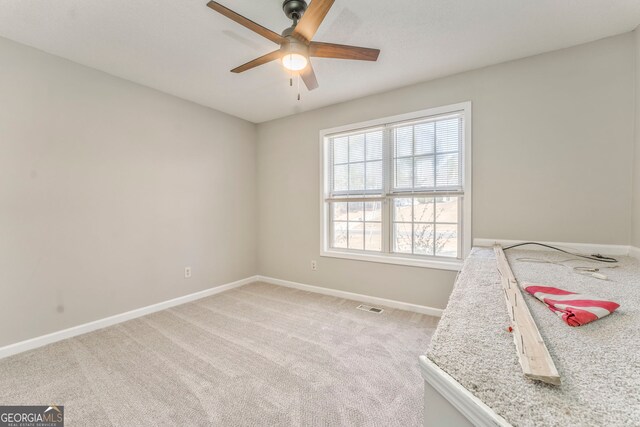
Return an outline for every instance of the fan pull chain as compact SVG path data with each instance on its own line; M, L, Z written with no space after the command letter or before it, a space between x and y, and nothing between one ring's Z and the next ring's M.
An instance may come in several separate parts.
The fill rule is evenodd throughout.
M299 101L301 100L300 89L300 74L298 74L297 83L298 94L297 99Z

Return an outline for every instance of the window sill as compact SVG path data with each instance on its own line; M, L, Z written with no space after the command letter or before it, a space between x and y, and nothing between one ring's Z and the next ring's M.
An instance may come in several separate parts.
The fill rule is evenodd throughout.
M399 255L379 255L331 249L332 250L323 250L320 255L323 257L329 257L354 260L399 265L435 269L455 271L460 271L464 262L459 259L443 260L445 259L423 259L407 257L403 257Z

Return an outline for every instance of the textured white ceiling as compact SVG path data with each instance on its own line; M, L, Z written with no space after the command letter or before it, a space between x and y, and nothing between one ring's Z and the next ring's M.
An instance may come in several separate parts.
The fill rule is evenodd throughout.
M0 35L68 59L255 122L260 122L471 69L574 45L633 30L640 22L640 0L337 0L313 40L378 48L382 51L377 63L317 58L313 61L320 87L311 93L302 86L302 101L296 101L296 89L289 87L287 74L277 61L238 75L230 73L229 69L277 48L274 44L207 8L204 0L1 0ZM281 11L282 0L218 0L224 5L279 33L291 23Z

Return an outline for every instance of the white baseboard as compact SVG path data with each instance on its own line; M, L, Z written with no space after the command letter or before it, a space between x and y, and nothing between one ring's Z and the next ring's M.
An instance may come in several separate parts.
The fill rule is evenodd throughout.
M422 375L426 383L424 387L430 386L447 400L449 404L470 421L474 426L483 427L508 427L512 425L496 413L488 406L460 384L452 377L425 356L420 356L419 362ZM424 404L429 406L429 401Z
M252 276L247 278L159 303L126 312L34 338L5 346L0 348L0 359L23 352L110 326L169 308L213 295L254 282L259 281L292 288L359 301L371 304L385 306L440 317L443 310L429 307L353 293L297 283L263 276Z
M19 353L30 350L56 342L107 327L162 310L216 294L257 281L257 276L252 276L247 278L215 287L166 301L119 314L80 325L45 335L5 346L0 348L0 359Z
M632 246L630 246L629 249L629 256L634 258L636 259L640 259L640 248Z
M555 242L538 242L576 252L590 254L600 254L616 256L625 256L630 255L630 247L627 245L591 244L577 243ZM473 246L484 246L482 247L492 246L497 243L503 246L503 247L525 242L520 240L489 239L485 238L476 238L473 242ZM534 245L523 246L522 249L531 250L549 250L543 247Z
M264 276L257 276L257 280L263 282L272 284L326 295L363 302L368 304L379 305L409 311L415 312L432 316L441 317L443 310L435 308L393 300L359 294L322 287L309 285L270 277Z

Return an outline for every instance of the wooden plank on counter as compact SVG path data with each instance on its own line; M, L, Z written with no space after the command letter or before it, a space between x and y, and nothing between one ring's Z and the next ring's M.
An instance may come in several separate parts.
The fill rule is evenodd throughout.
M510 267L507 259L501 246L496 244L494 248L508 312L512 322L512 332L520 364L526 378L556 385L561 385L561 380L554 363L525 302L519 285Z

